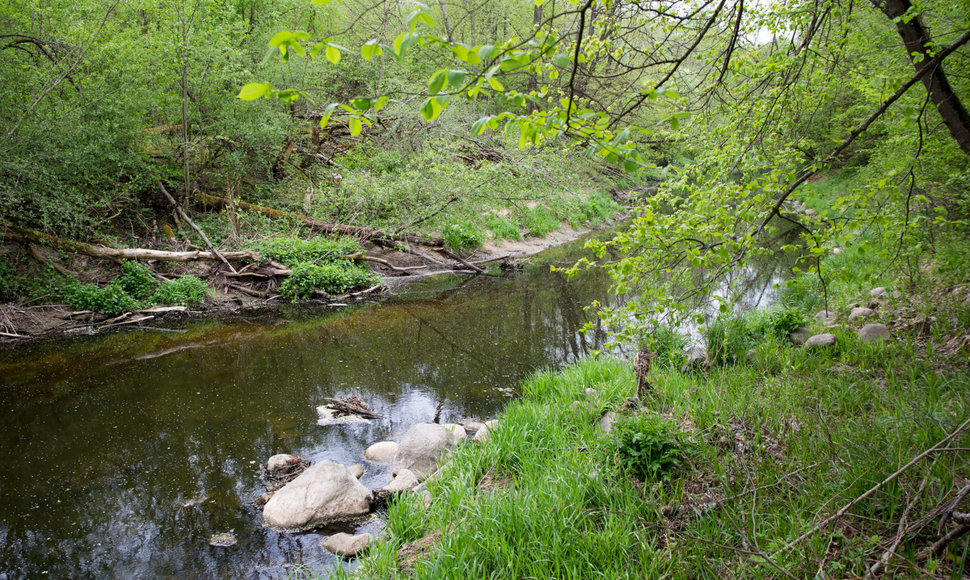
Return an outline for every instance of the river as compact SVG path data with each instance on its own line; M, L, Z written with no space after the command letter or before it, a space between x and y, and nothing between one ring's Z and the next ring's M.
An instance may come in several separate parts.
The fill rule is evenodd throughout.
M442 276L405 285L381 301L340 307L286 305L271 311L223 320L185 322L176 328L139 330L28 345L0 351L0 544L0 579L29 577L206 578L281 578L300 566L322 574L337 563L319 544L333 531L380 531L382 521L375 516L353 525L301 534L283 534L262 529L251 501L263 491L257 476L258 466L275 453L295 453L316 462L361 463L363 450L372 442L400 438L411 425L439 417L442 422L493 418L516 392L521 381L536 370L565 365L604 345L604 332L579 333L588 318L583 308L595 299L610 304L609 281L602 271L590 271L570 280L550 270L550 264L569 265L582 253L581 241L535 255L523 271L504 277ZM365 424L318 427L315 408L326 398L356 394L386 418ZM367 463L363 484L380 488L390 479L390 468ZM232 531L239 543L226 549L207 545L210 535ZM776 275L768 273L761 287L768 288Z

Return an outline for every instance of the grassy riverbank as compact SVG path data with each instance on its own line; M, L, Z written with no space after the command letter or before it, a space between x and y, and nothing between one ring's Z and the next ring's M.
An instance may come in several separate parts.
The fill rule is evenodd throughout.
M967 535L933 549L941 512L970 481L970 434L963 430L939 449L912 461L957 430L970 415L970 379L966 353L970 314L965 270L945 259L905 289L902 279L890 281L902 292L879 303L875 317L889 326L892 338L884 343L864 344L856 337L857 322L847 323L844 308L834 330L813 319L812 331L835 333L835 347L807 350L768 332L760 336L752 354L705 370L683 371L678 363L656 364L649 377L654 389L636 406L626 401L636 393L630 362L611 358L590 359L558 372L541 372L523 385L522 396L505 409L500 427L486 444L464 446L440 477L428 485L434 499L427 509L417 496L406 496L388 509L386 534L359 566L359 577L476 578L622 578L751 578L860 577L885 556L885 574L897 577L960 578L967 555ZM812 306L805 281L785 293L791 303ZM870 302L867 293L830 295L830 304L848 307L852 301ZM598 422L606 411L618 416L610 433L604 433ZM957 529L951 519L942 533ZM760 324L748 316L749 329ZM966 499L955 510L966 512Z

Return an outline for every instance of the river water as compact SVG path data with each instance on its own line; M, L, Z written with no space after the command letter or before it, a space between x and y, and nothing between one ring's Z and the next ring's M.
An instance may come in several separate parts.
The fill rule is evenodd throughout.
M333 531L380 531L381 523L376 516L354 525L300 534L281 534L260 528L260 511L249 503L263 491L256 474L260 464L275 453L297 453L315 462L362 463L362 450L375 441L400 438L411 425L439 417L441 422L495 417L525 377L537 370L564 365L605 344L603 332L579 333L588 318L583 308L594 300L611 303L608 278L595 270L568 281L549 264L568 265L582 254L581 241L535 255L523 271L507 277L444 276L409 284L380 302L337 307L285 306L271 312L219 321L189 322L169 330L140 330L24 346L0 352L0 579L28 577L184 578L281 578L300 566L322 573L337 563L319 545ZM318 427L315 408L326 398L356 394L386 418L365 424ZM390 468L367 463L363 484L376 489L389 481ZM229 549L208 546L209 535L232 531L239 543ZM767 289L775 274L759 276Z

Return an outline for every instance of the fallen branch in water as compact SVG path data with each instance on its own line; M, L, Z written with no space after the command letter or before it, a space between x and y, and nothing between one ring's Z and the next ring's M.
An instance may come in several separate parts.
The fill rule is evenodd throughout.
M325 398L326 406L342 414L351 414L370 419L379 419L383 416L374 412L361 400L357 396L352 396L345 399Z

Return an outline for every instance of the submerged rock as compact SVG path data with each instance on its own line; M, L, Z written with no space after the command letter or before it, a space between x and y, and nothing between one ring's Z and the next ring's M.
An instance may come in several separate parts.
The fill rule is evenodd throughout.
M208 540L209 546L220 547L231 547L237 543L237 538L230 532L213 534Z
M325 406L317 406L318 418L317 424L321 426L338 425L360 423L367 423L369 420L359 415L353 414L340 415L338 411Z
M364 453L364 459L376 463L392 463L399 448L399 444L392 441L382 441L369 446Z
M827 333L810 336L805 343L805 347L829 347L836 344L836 338L833 334Z
M454 430L443 425L428 423L420 423L410 428L403 438L393 462L394 470L399 471L407 469L412 471L420 480L426 478L437 470L439 461L443 459L458 442L458 438Z
M344 557L350 558L358 555L367 549L374 542L374 535L367 533L356 535L352 535L345 533L339 533L329 537L321 543L322 547L334 554Z
M867 324L858 331L858 337L860 341L867 343L879 342L887 340L890 335L887 327L882 324Z
M365 515L370 512L371 492L359 482L347 467L329 462L323 462L309 468L288 484L274 494L264 507L262 522L265 527L286 531L300 531Z

